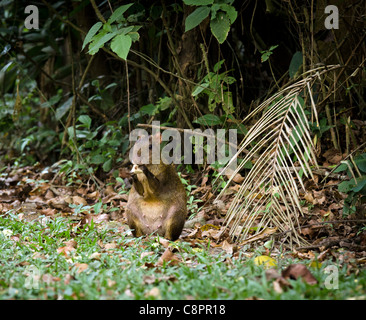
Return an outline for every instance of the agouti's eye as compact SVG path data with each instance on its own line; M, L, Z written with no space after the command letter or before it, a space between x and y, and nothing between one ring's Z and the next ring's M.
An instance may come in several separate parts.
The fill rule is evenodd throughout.
M149 147L150 151L152 148L152 144L150 144Z

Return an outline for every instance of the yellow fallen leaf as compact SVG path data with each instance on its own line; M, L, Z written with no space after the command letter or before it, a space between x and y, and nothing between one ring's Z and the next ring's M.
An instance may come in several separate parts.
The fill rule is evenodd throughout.
M254 264L259 265L257 266L262 265L267 268L272 267L277 267L277 265L276 261L272 258L268 256L262 255L261 256L257 256L254 260Z
M316 268L316 269L320 269L322 265L323 264L318 261L313 260L310 264L309 267Z

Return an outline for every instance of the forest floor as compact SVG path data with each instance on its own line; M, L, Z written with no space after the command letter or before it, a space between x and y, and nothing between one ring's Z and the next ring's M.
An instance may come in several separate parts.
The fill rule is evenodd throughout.
M31 166L19 168L7 167L0 175L0 299L232 299L366 299L366 238L365 221L356 216L342 217L342 204L345 197L335 189L337 181L330 181L326 188L319 190L313 185L307 185L308 191L302 197L306 202L300 235L309 242L305 245L290 248L282 241L281 234L262 233L243 242L233 243L223 224L226 211L234 193L238 191L239 184L234 184L222 200L221 207L213 204L212 190L207 179L200 177L189 177L190 182L198 180L199 184L190 190L189 212L195 214L186 225L179 240L172 242L153 236L133 238L123 214L127 202L128 190L125 185L111 176L97 189L93 180L85 182L75 175L68 181L56 165L51 167Z

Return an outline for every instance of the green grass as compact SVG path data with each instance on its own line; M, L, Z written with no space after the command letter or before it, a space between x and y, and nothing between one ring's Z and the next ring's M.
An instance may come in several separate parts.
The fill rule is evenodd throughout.
M204 243L198 248L193 248L189 242L177 242L178 254L184 262L176 266L164 265L160 267L157 263L165 249L151 237L133 238L125 233L118 231L118 227L108 223L98 227L92 224L80 230L73 226L68 219L60 217L52 219L36 219L30 222L19 221L16 215L8 213L0 217L0 299L189 299L242 299L254 297L265 299L344 299L365 296L366 280L366 269L359 269L357 276L353 273L347 276L346 265L339 267L339 289L325 289L324 282L327 276L323 269L329 264L339 264L329 261L324 263L320 269L309 268L320 284L311 286L300 280L290 280L292 287L287 289L281 294L274 291L272 281L266 281L264 267L255 265L252 258L247 258L243 251L238 258L229 257L226 253L213 253L217 250L211 250L209 243ZM70 252L68 258L56 250L65 246L64 241L75 240L77 244L75 250ZM284 267L291 263L299 262L285 258L278 262ZM88 268L81 272L77 271L80 264L86 264ZM105 244L116 243L111 249L105 248ZM141 258L142 252L149 254ZM300 263L307 264L307 260Z

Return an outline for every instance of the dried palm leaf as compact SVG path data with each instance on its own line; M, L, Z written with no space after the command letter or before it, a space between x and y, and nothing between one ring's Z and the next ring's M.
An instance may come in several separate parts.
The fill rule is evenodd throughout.
M326 71L319 71L285 88L258 106L244 121L259 115L259 119L249 131L239 146L238 151L233 160L245 149L252 148L233 173L232 178L249 161L257 158L251 170L245 178L233 200L226 216L226 223L230 228L231 237L238 236L237 240L242 241L251 236L249 232L255 228L255 234L267 227L275 227L279 231L289 235L290 245L294 241L298 244L304 242L294 227L299 225L298 218L302 213L299 197L298 184L304 189L302 177L313 178L312 171L310 165L317 166L316 158L307 117L305 113L305 104L303 96L308 96L312 112L317 120L317 115L311 89L313 84L324 72L329 71L329 66ZM218 196L219 199L225 191L224 188ZM299 165L302 170L295 170Z

